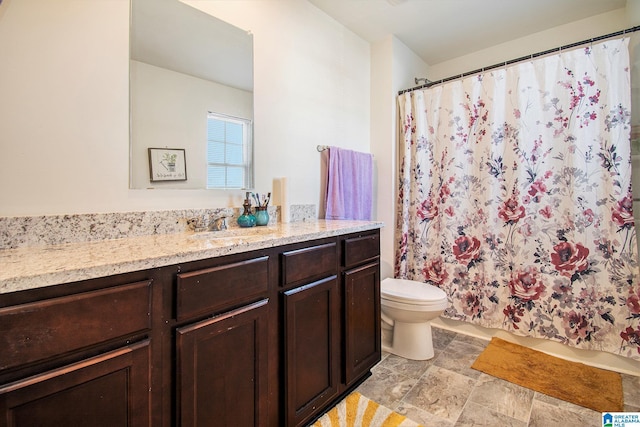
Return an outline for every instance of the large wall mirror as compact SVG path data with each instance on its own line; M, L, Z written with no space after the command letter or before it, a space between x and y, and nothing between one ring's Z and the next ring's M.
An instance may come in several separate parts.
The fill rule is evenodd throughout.
M130 188L203 189L207 187L207 118L209 113L253 121L253 40L250 34L178 0L131 0L130 51ZM179 162L170 169L166 159L176 159L176 154ZM152 166L163 171L153 179Z

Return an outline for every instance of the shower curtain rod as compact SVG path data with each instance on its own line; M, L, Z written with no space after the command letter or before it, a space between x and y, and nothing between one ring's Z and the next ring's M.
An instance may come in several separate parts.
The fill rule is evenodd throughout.
M598 41L635 32L640 30L640 26L636 26L616 32L577 42L540 52L521 57L471 71L434 81L431 81L425 78L415 78L416 84L422 79L426 83L412 88L402 90L397 93L399 95L416 90L430 87L439 84L476 74L493 69L524 61L563 50Z

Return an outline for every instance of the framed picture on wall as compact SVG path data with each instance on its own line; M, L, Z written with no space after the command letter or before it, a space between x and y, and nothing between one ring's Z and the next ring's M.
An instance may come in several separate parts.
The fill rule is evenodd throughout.
M187 175L185 149L155 148L148 148L149 157L150 177L151 182L172 181L187 181Z

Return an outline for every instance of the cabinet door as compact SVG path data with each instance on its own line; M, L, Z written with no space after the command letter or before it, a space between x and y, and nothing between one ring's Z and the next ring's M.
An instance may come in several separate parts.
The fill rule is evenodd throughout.
M149 401L150 382L149 377L149 340L142 342L51 371L8 384L0 387L0 427L27 427L36 426L49 427L72 426L112 427L131 426L150 426Z
M177 406L179 426L256 426L265 425L267 417L267 329L267 299L258 302L210 319L180 328L176 331L177 349Z
M345 314L344 325L345 383L349 386L353 381L358 379L380 361L381 355L380 287L379 272L379 263L374 263L344 272L344 288Z
M286 426L300 425L311 417L316 409L324 405L337 396L340 377L339 361L340 353L340 302L338 281L336 275L322 280L284 292L284 301L285 383L284 387Z

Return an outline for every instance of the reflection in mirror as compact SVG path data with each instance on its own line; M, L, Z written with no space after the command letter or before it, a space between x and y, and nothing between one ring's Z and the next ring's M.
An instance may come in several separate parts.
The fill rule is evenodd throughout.
M253 37L246 32L177 0L131 0L130 57L130 188L152 188L191 189L220 188L220 181L225 188L252 187L253 60ZM170 179L151 182L149 148L184 150L187 180ZM218 133L211 130L211 115L245 123L240 150L237 136L230 140L207 142ZM242 177L240 185L238 180L220 180L227 174Z

